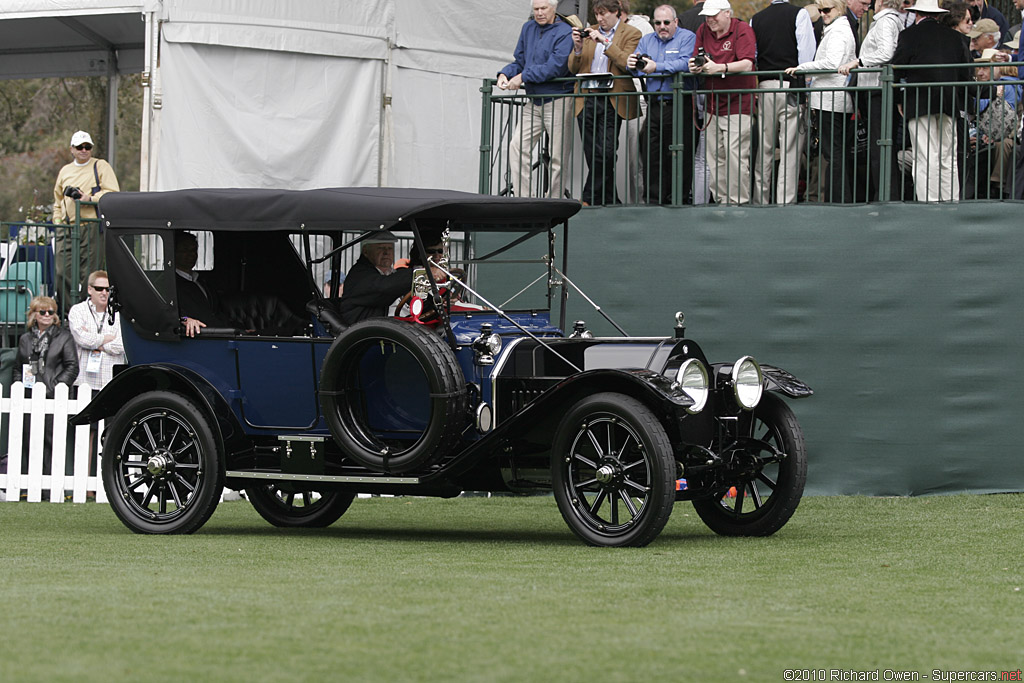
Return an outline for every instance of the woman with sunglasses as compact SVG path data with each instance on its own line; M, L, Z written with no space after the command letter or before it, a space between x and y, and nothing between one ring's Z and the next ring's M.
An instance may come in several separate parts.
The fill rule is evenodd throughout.
M29 387L38 381L46 386L48 398L52 398L57 383L72 385L78 374L77 348L70 332L60 326L56 303L51 297L37 295L31 302L27 317L27 330L19 339L15 368L21 373L19 378Z
M787 74L808 71L820 71L833 72L814 75L810 84L813 89L809 97L809 106L812 123L816 125L820 142L819 146L824 174L824 183L827 201L834 203L853 202L851 174L847 166L847 153L853 137L854 127L850 120L854 105L847 91L829 89L846 87L847 77L837 72L841 67L856 57L856 42L846 15L846 4L844 0L818 0L817 7L825 26L814 60L786 69Z

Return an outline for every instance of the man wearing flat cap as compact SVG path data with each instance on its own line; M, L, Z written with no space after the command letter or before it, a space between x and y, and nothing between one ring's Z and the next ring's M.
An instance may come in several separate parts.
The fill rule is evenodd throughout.
M411 290L413 269L409 268L393 269L397 238L388 230L379 230L372 233L362 241L360 257L346 275L343 293L338 306L340 314L346 324L351 325L368 318L386 316L390 305Z
M960 33L940 23L936 18L948 10L939 7L937 0L917 0L916 4L906 9L920 17L917 23L901 32L892 60L897 80L925 84L922 88L901 91L897 96L912 145L913 173L917 201L959 201L961 195L957 162L956 117L959 106L956 86L926 85L972 80L972 70L954 65L972 63L967 44ZM898 67L909 65L933 65L918 69L902 70Z

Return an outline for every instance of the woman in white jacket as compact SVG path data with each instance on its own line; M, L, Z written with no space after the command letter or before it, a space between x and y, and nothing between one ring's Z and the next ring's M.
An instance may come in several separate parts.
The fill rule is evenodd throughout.
M850 116L854 109L848 92L826 89L846 87L847 77L838 73L826 73L813 76L810 86L818 90L810 92L809 105L813 119L817 124L822 168L827 167L824 183L826 200L832 202L852 202L851 177L852 170L846 167L846 154L851 145L855 128ZM819 0L816 4L825 26L814 60L785 70L790 74L807 71L836 71L856 56L854 35L846 17L846 0Z

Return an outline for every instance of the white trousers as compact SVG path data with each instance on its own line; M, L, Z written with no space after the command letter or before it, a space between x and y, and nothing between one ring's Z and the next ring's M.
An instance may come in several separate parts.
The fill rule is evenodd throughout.
M800 154L800 106L796 101L788 101L786 92L765 92L758 95L758 126L759 142L754 168L753 202L759 204L772 203L772 190L775 189L775 201L779 203L796 203L799 176ZM789 87L789 82L776 79L759 82L759 89L775 90ZM780 150L779 177L775 178L775 148Z
M574 97L557 97L546 102L531 100L523 106L522 117L513 134L509 148L509 159L513 181L513 191L517 197L537 197L543 195L543 167L537 175L533 175L534 149L541 141L545 132L550 136L550 182L547 197L563 198L562 174L563 160L568 158L569 153L566 147L571 144L572 136L571 121L573 117ZM543 150L537 150L537 159Z
M927 202L960 201L960 187L956 157L956 131L953 117L945 114L933 114L908 120L906 126L911 139L914 183L917 200Z
M751 116L746 114L723 116L711 115L705 132L706 136L706 160L709 177L708 186L716 202L737 205L750 203L751 161Z

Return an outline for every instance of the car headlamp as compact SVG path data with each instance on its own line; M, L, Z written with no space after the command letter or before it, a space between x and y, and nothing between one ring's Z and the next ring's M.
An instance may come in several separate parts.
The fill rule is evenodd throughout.
M733 365L731 376L735 398L740 407L747 411L752 410L759 404L763 391L763 373L758 363L751 356L743 356Z
M694 414L698 413L705 407L709 394L709 378L707 370L702 362L696 359L688 359L679 368L675 377L675 385L693 401L693 405L686 408L687 412Z
M494 363L494 357L500 350L502 346L502 342L501 338L498 334L492 333L492 327L490 323L484 323L481 327L481 334L472 342L472 346L475 352L475 360L477 364L486 365L490 365Z

